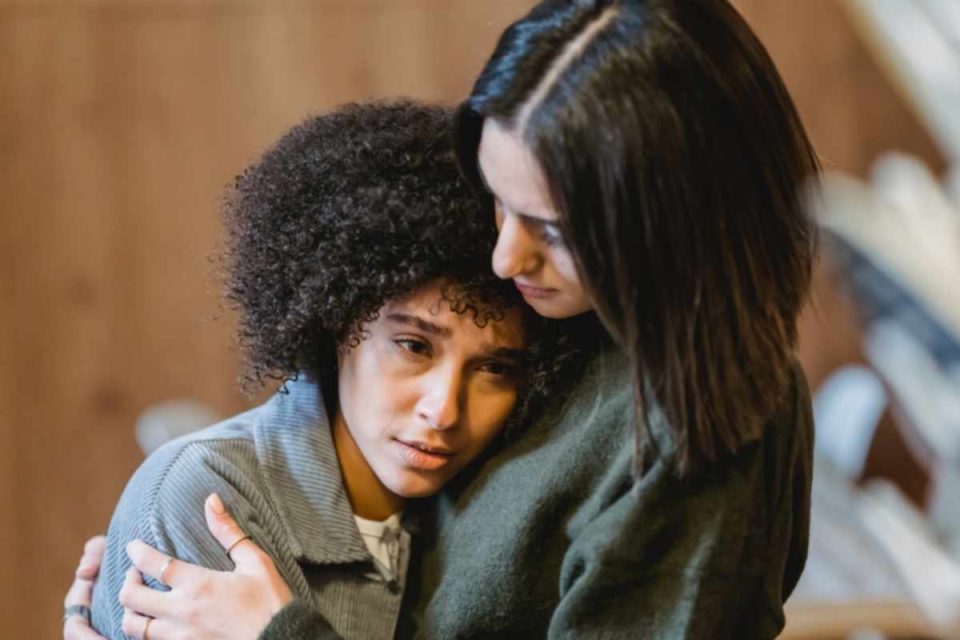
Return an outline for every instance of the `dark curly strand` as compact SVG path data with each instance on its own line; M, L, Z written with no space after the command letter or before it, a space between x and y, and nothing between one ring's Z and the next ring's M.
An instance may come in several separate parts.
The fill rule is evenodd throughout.
M352 104L327 114L309 118L283 136L262 158L238 177L225 203L227 241L224 257L227 299L240 311L239 340L246 354L245 385L262 385L266 379L289 379L304 371L320 380L329 403L336 380L336 346L362 340L361 328L385 303L441 278L452 285L444 287L444 296L457 313L472 313L478 325L501 318L507 308L521 303L514 288L494 278L488 265L495 239L492 217L461 180L449 141L450 110L401 100L392 103ZM576 375L578 341L558 327L544 328L540 320L527 312L528 333L533 334L529 381L521 395L518 414L527 414Z

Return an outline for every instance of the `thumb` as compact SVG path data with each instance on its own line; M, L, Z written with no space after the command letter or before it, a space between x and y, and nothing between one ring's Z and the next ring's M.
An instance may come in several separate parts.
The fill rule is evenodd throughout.
M248 568L258 559L260 550L249 538L228 512L219 496L215 492L205 500L205 516L207 525L210 532L229 555L238 569Z

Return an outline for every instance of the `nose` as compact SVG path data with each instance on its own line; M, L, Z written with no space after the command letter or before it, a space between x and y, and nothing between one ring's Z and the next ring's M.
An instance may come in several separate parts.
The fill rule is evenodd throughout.
M433 430L446 430L456 426L460 418L462 398L461 379L460 374L447 371L439 371L427 381L427 385L417 407L418 417L426 422Z
M501 215L503 216L499 228L499 233L492 257L492 267L497 276L503 279L510 279L520 275L527 275L536 271L542 263L542 258L534 240L521 221L514 215Z

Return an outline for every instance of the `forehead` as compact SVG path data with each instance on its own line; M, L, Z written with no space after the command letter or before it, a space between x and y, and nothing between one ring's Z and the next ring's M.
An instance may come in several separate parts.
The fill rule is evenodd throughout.
M435 282L421 288L406 296L388 301L380 311L376 323L387 323L394 322L391 317L403 316L422 319L443 330L443 337L453 339L468 339L499 347L521 348L525 343L521 309L516 306L507 309L502 319L488 322L482 327L478 326L471 312L457 313L451 310L449 301L443 297L443 283Z
M538 161L519 133L488 117L484 123L478 151L478 163L482 177L496 198L512 211L551 221L557 218L550 196L545 177Z

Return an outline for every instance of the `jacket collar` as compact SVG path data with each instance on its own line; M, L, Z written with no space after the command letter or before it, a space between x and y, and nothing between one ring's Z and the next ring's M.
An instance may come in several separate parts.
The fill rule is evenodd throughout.
M370 555L358 531L343 481L331 434L330 423L317 385L301 374L297 380L289 382L265 404L255 431L256 448L265 478L264 484L285 527L289 539L295 543L293 553L299 560L314 564L338 564L370 561Z

